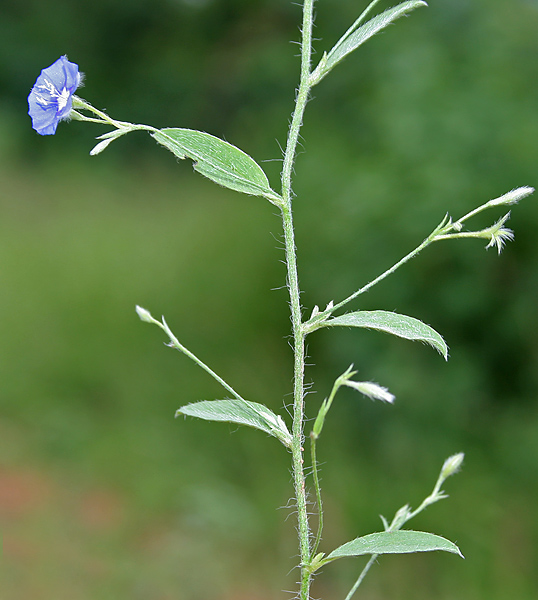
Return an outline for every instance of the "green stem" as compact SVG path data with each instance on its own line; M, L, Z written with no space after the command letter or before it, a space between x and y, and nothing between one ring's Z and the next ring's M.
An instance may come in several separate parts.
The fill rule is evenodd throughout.
M323 509L320 484L317 465L316 446L317 437L313 431L310 435L311 445L311 463L313 471L313 479L316 497L318 512L318 527L316 537L311 552L311 561L315 557L322 537L323 525Z
M457 472L463 460L463 454L459 454L451 457L445 461L432 492L421 504L418 508L412 512L407 504L397 511L389 527L385 525L387 532L396 531L401 529L403 525L415 517L427 507L436 502L447 497L441 490L441 486L447 478ZM358 578L345 599L350 600L364 579L369 570L379 555L374 553L361 572ZM456 458L456 464L453 463Z
M156 320L152 321L161 328L168 336L170 340L169 346L176 349L184 354L209 374L229 392L236 398L243 401L243 399L240 394L235 391L231 386L218 375L213 370L194 354L184 346L183 346L172 332L163 317L162 323Z
M367 291L393 273L399 268L416 256L427 247L434 242L443 239L447 239L452 236L448 232L455 230L455 225L446 217L432 232L424 241L391 267L374 279L340 302L332 306L321 315L331 314L335 311ZM459 234L454 237L476 237L476 236L464 234ZM314 318L311 322L315 322Z
M120 121L112 118L103 111L96 108L85 100L77 96L73 96L73 106L72 117L81 121L91 122L110 125L126 133L131 131L138 130L153 132L157 132L159 130L151 126ZM78 112L76 109L86 110L96 115L98 118L89 117Z
M346 597L345 600L350 600L358 588L361 584L369 570L379 555L377 554L373 554L366 565L363 569L355 583Z
M480 238L491 239L492 235L495 231L495 225L502 226L503 222L499 222L488 228L478 231L461 232L461 230L464 222L487 209L498 205L495 199L482 205L466 214L457 221L453 222L447 218L416 248L408 254L386 271L339 303L331 307L329 311L320 314L325 317L356 298L393 273L400 267L420 253L421 251L434 242L443 240L465 238ZM311 319L314 324L317 319Z
M311 574L307 568L310 561L310 529L308 517L303 460L304 394L304 346L305 334L303 330L300 300L300 292L297 269L295 240L292 211L292 172L301 127L310 89L309 83L312 47L313 9L314 0L304 0L301 48L301 70L300 83L297 93L295 107L289 130L281 177L283 202L281 209L283 224L287 271L287 284L289 289L294 351L294 398L292 436L292 468L298 518L298 526L301 567L300 600L308 600L311 580Z
M335 48L341 44L352 33L358 28L368 15L373 9L381 0L373 0L348 29L333 47Z
M116 120L112 118L103 111L96 108L85 100L77 96L73 96L73 109L80 109L89 111L98 116L99 120L86 117L83 115L78 114L78 118L82 117L82 120L87 120L93 122L107 123L119 129L126 127L130 128L133 127L140 127L129 123Z
M401 525L402 526L410 520L415 517L426 508L432 504L438 501L447 497L446 495L441 492L441 486L445 479L441 473L438 479L432 492L421 504L418 508L408 514L404 520Z
M399 268L420 253L425 248L433 242L432 236L428 236L420 245L383 273L373 280L352 294L348 297L331 308L331 312L335 311L356 298L393 273Z

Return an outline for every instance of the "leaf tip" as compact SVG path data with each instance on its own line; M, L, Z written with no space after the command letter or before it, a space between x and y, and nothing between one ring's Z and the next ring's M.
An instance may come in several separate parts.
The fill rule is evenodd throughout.
M428 342L431 346L435 348L444 359L447 362L449 358L449 348L443 337L439 335L440 339L433 342Z

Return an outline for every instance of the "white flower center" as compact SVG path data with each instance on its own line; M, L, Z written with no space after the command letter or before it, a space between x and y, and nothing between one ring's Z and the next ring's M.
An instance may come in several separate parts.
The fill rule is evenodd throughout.
M36 102L45 109L50 106L56 101L57 105L57 113L61 113L65 108L71 96L70 91L64 87L60 92L51 81L46 79L43 83L36 88Z
M65 88L59 93L58 98L58 112L61 112L65 107L66 106L70 96L70 91L66 88Z

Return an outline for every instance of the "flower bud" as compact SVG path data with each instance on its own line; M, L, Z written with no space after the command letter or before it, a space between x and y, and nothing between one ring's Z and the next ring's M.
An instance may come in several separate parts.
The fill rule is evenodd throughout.
M108 147L108 145L115 139L113 138L108 138L110 139L105 139L99 142L90 152L90 156L95 156L99 154Z
M464 453L458 453L447 458L444 463L441 472L441 477L443 480L458 472L460 469L464 459Z
M143 308L137 305L136 304L136 309L135 307L136 312L140 319L144 322L150 323L154 323L155 319L151 316L150 312Z
M528 186L524 186L513 190L495 199L488 202L488 206L510 205L515 204L524 198L528 196L534 192L534 188Z
M390 403L394 403L395 396L386 388L376 383L370 382L364 382L348 381L350 380L344 382L345 385L354 389L373 400L379 400Z

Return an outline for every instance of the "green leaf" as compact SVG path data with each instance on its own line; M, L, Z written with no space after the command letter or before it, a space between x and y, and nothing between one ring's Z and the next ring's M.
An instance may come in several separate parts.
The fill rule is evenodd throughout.
M239 399L225 399L227 400L201 401L183 406L176 411L176 417L181 414L199 418L210 421L230 422L249 426L260 430L279 439L286 446L291 448L292 437L283 419L274 413L265 405Z
M447 361L448 355L448 347L441 335L432 328L419 320L408 316L386 311L360 311L348 313L325 321L321 326L340 326L357 327L378 330L409 340L418 340L433 346Z
M441 550L453 553L463 557L458 547L450 541L440 536L429 533L406 530L376 533L357 538L337 548L325 558L323 562L329 562L339 558L365 555L413 553Z
M236 147L216 137L206 133L194 130L175 128L169 128L156 131L151 134L157 141L168 149L180 159L189 158L194 161L194 169L203 175L222 186L247 194L278 199L276 193L271 190L267 177L259 165L248 155Z
M427 6L426 2L419 0L411 0L402 3L395 7L391 8L376 16L361 26L356 29L351 28L337 43L329 53L323 67L324 75L349 54L369 39L400 17L421 6Z

